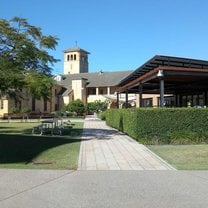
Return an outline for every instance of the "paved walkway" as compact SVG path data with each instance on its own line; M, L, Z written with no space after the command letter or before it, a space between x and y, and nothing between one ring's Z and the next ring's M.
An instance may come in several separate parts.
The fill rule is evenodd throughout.
M75 171L41 170L12 170L0 169L0 208L139 208L208 208L208 171Z
M174 168L168 164L144 146L145 145L140 144L128 136L114 129L107 126L104 121L99 120L94 118L86 118L84 124L83 139L85 139L81 142L81 146L79 159L78 170L174 170Z

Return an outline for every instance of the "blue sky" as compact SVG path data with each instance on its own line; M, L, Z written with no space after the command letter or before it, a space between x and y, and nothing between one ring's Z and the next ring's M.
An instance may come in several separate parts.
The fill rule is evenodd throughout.
M0 0L0 17L7 19L18 16L28 19L29 23L41 27L44 34L52 35L56 36L60 39L56 51L51 51L52 55L61 60L59 63L55 64L53 73L63 73L63 50L75 46L75 41L78 41L78 46L90 52L89 60L90 72L102 70L105 71L110 71L135 69L156 54L195 58L208 60L208 0L107 0L24 0Z

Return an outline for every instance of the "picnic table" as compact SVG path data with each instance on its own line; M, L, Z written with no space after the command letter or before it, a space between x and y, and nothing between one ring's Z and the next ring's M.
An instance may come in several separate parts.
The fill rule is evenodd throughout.
M45 120L41 122L41 124L35 127L33 127L32 132L32 134L37 134L44 135L48 134L53 135L55 134L62 135L64 128L68 127L66 128L72 127L73 124L72 124L70 120L66 121L65 122L54 119L50 120Z
M51 135L59 133L57 134L61 135L62 133L61 128L62 127L58 125L58 121L56 120L45 120L41 122L41 124L33 128L32 133L33 134L38 134L42 135L47 134L51 134Z

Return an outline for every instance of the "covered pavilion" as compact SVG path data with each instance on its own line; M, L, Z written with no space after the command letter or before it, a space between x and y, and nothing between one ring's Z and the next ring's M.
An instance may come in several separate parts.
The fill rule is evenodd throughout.
M167 106L176 107L198 106L203 107L208 105L208 61L187 58L183 58L157 55L138 68L132 73L121 81L118 85L117 94L117 103L119 103L119 93L125 93L126 103L126 108L128 105L128 93L135 93L139 94L139 103L142 108L142 94L159 94L158 106L161 107ZM165 101L170 101L170 97L172 101L168 103ZM166 95L172 95L167 97Z

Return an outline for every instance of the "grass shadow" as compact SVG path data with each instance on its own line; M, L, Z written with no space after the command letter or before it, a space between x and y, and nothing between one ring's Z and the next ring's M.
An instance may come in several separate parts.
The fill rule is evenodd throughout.
M1 164L6 163L16 163L21 162L26 164L31 162L36 157L43 152L51 148L59 146L64 144L78 142L82 140L78 139L73 139L68 137L60 136L59 137L53 136L34 136L30 135L8 134L0 134L0 162Z
M97 129L89 128L85 128L83 132L83 137L87 139L87 138L91 139L89 138L94 138L94 137L98 139L103 139L105 140L110 139L115 135L121 134L116 130L110 129Z

